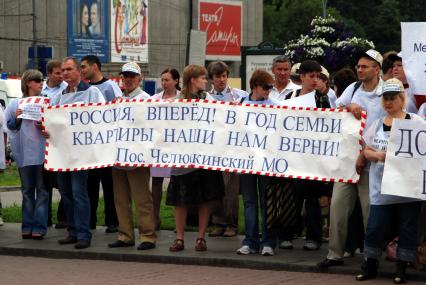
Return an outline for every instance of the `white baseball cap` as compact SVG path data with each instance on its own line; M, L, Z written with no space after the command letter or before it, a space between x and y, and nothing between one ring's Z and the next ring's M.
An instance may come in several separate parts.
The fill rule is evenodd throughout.
M368 57L379 63L379 64L381 67L383 62L383 58L382 56L378 51L371 49L366 51L360 52L358 53L357 60L358 60L362 57Z
M136 74L141 75L141 69L139 65L135 62L129 62L125 64L122 67L120 74L127 73L132 73Z

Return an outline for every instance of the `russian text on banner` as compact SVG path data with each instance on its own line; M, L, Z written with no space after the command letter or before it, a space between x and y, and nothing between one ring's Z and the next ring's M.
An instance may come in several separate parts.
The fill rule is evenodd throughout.
M49 98L45 97L37 96L31 96L33 97L28 97L19 99L19 103L18 108L22 110L22 113L18 118L37 121L41 121L42 117L42 108L47 105L49 104Z
M391 132L386 155L385 165L382 183L382 194L386 194L421 199L426 200L426 121L402 120L394 120Z
M44 110L44 126L51 135L47 143L46 169L62 171L103 167L114 164L124 166L185 167L299 178L329 181L355 182L359 179L354 166L360 150L360 136L364 123L355 119L351 114L343 110L275 106L239 105L214 101L184 100L167 103L149 100L133 101L124 101L86 106L82 104L49 107Z

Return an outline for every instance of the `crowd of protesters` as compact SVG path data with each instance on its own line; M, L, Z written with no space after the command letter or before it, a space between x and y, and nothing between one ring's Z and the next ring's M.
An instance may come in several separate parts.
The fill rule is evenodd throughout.
M23 97L40 96L49 97L51 105L61 105L75 102L102 103L115 100L152 98L168 102L178 99L204 99L246 104L281 105L286 100L311 94L318 108L346 108L359 120L363 111L368 113L363 139L363 149L353 167L361 176L356 184L278 178L251 174L242 174L194 169L127 167L114 167L57 173L46 171L43 166L45 141L51 135L44 131L40 123L20 118L22 112L16 99L9 104L4 112L0 108L0 170L5 168L5 144L3 128L7 134L22 183L22 239L43 239L52 223L51 211L52 189L57 187L61 195L56 227L69 229L67 236L57 242L61 244L73 244L77 250L91 246L91 230L97 227L96 213L99 201L100 183L104 192L106 233L119 233L115 242L108 244L109 248L132 247L139 241L138 250L148 250L156 247L156 232L161 228L160 207L165 178L170 178L167 188L166 204L174 207L176 237L169 247L170 252L185 250L185 227L189 210L198 211L198 234L195 243L195 251L207 251L206 233L210 222L214 225L208 237L232 237L238 234L239 193L242 195L244 211L244 238L236 253L241 255L256 254L271 256L278 249L293 250L293 240L304 233L306 237L303 249L309 251L318 250L325 240L329 240L327 257L318 264L320 270L344 264L344 257L353 255L358 248L366 255L362 273L355 278L360 281L375 278L384 246L395 237L399 237L394 283L405 283L407 265L415 260L417 246L423 241L424 233L420 230L423 203L419 201L380 193L387 143L393 119L425 120L426 105L419 106L407 83L400 53L390 52L384 57L374 49L358 54L355 74L350 68L339 70L333 75L316 61L310 60L294 64L284 56L277 56L272 63L272 75L264 70L257 70L251 75L249 92L228 85L229 68L223 61L211 62L207 68L196 65L185 66L181 77L177 69L167 68L160 74L163 91L151 96L141 89L142 73L138 63L128 62L121 67L122 91L115 82L104 77L99 59L93 55L87 55L79 61L73 57L50 61L47 65L48 77L45 81L41 72L29 69L22 74L21 85ZM282 207L291 219L286 224L270 226L266 218L269 207ZM287 197L285 204L278 205L271 202L279 190ZM136 220L139 236L135 237L132 210L133 202L136 209ZM207 90L208 79L212 88ZM259 229L259 210L261 221Z

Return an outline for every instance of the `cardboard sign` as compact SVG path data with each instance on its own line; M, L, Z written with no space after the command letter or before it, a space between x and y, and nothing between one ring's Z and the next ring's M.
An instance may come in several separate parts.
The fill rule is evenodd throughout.
M386 194L421 199L426 200L426 121L402 120L395 120L393 123L386 155L385 166L382 183L382 194Z

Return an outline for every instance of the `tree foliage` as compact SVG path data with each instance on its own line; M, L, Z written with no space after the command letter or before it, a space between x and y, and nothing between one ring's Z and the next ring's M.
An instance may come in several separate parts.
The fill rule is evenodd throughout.
M355 1L347 0L327 0L327 13L344 22L348 29L354 36L366 38L374 42L377 50L384 52L391 50L401 50L400 43L401 38L400 31L400 22L421 21L425 21L426 7L424 1L412 0L359 0ZM296 39L302 34L308 32L310 22L316 16L322 16L322 6L323 0L306 0L302 1L294 0L264 0L264 40L279 45L285 45L288 41Z

